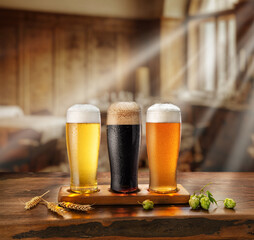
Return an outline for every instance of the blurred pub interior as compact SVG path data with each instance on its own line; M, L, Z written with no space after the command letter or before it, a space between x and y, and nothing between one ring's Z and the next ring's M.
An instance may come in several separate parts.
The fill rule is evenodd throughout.
M254 171L254 0L248 0L71 0L0 0L0 171L69 171L65 142L65 116L67 108L76 103L90 103L99 107L102 115L102 124L99 171L109 171L106 137L106 112L110 103L117 101L136 101L142 106L143 132L140 159L140 170L148 169L145 136L145 121L146 109L151 105L158 102L170 102L180 106L182 113L182 139L179 160L178 171Z

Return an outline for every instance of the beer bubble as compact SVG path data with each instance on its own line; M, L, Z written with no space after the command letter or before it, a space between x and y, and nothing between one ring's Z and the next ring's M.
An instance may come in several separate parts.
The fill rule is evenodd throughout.
M147 118L146 122L155 123L180 123L181 121L181 113L180 108L175 105L171 104L155 104L151 106L150 106L147 111Z
M96 106L89 104L76 104L72 106L67 110L67 123L99 123L101 122L100 111Z
M107 125L133 125L140 124L141 118L141 111L140 107L137 103L133 102L118 102L110 105L107 112Z

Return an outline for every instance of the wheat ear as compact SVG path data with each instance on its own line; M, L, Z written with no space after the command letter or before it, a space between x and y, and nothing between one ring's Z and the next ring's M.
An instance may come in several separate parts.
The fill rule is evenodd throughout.
M25 209L28 210L36 206L41 201L43 196L47 194L49 191L48 189L48 191L41 195L42 196L37 196L33 198L29 201L25 203Z
M84 212L88 211L92 209L91 205L85 205L77 204L69 202L59 202L58 205L65 208L79 211L86 211Z
M61 216L64 216L66 212L65 209L57 205L59 204L52 202L47 202L46 200L42 199L43 200L45 205L46 205L48 209L56 213Z

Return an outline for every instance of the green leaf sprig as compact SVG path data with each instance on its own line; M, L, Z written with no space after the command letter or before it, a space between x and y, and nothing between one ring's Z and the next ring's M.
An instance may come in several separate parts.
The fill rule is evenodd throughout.
M227 198L224 200L216 200L211 192L207 190L206 193L204 189L209 185L213 183L209 183L200 189L199 194L198 196L195 191L194 194L190 196L189 203L190 207L193 209L197 209L201 207L201 208L205 210L209 210L210 204L216 204L218 207L218 201L223 201L224 203L224 207L227 208L232 209L236 206L236 202L233 199Z
M211 192L207 190L206 192L207 196L212 204L214 204L214 203L218 206L217 202L213 197L212 193Z

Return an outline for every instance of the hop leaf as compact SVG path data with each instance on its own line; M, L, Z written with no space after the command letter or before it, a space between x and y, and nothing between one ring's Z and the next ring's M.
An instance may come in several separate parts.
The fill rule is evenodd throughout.
M213 196L210 191L207 190L206 193L208 197L211 202L212 203L216 203L214 204L218 205L217 202L213 197Z

